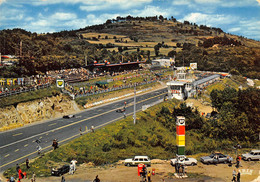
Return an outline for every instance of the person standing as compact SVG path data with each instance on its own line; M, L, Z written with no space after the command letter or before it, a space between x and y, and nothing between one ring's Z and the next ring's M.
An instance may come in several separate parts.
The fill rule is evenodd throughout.
M53 150L56 150L58 148L58 144L57 139L54 139L53 142L52 147L53 145Z
M237 178L237 182L240 182L240 171L238 169Z
M239 166L242 167L241 162L241 156L240 155L238 156L239 162Z
M72 163L71 161L70 167L69 174L74 174L74 168Z
M98 178L98 174L95 179L94 178L93 182L100 182L100 179Z
M236 170L234 168L232 175L233 177L231 181L237 182L236 181Z
M62 174L61 182L65 182L65 178Z
M94 134L94 126L91 126L91 129Z
M79 130L80 134L81 136L82 134L82 130L81 126Z
M20 167L18 163L16 165L16 170L18 174Z
M11 182L15 182L15 180L13 176L11 176L10 181Z
M35 172L33 172L32 179L33 182L36 182L36 176Z
M77 161L74 159L70 162L73 164L73 169L75 173L76 170L76 165Z
M151 172L149 171L147 176L148 178L148 182L151 182Z
M26 165L27 169L31 168L29 166L29 161L27 157L26 160Z
M19 167L18 173L18 177L19 181L24 177L24 174L23 174L21 169Z

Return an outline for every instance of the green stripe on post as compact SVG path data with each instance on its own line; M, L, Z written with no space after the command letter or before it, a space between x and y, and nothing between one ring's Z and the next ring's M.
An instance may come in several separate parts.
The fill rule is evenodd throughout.
M180 155L185 155L185 146L177 146L177 154Z

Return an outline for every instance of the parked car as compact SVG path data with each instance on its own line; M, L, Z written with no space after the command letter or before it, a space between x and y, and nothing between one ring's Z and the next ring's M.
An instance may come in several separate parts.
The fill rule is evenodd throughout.
M52 168L51 173L51 175L56 176L60 176L68 172L69 172L70 168L71 167L67 164L66 164L62 166L57 168Z
M125 159L124 164L129 167L130 166L136 166L141 163L147 165L147 166L151 166L151 162L148 156L134 156L134 157L129 159Z
M242 159L245 160L249 161L254 160L260 160L260 150L252 150L248 153L244 154L242 154Z
M207 113L205 117L205 118L209 119L211 117L211 113Z
M193 158L187 158L185 155L184 158L183 163L188 166L192 166L197 165L197 160ZM177 158L173 159L170 159L171 162L170 162L172 166L175 166L177 159Z
M125 109L117 109L116 112L121 113L125 112Z
M70 118L74 118L76 116L71 114L69 115L64 115L63 118L70 119Z
M200 161L205 164L209 164L222 163L229 163L233 161L233 158L230 156L222 154L222 153L217 152L215 153L210 154L212 155L202 157L201 156Z

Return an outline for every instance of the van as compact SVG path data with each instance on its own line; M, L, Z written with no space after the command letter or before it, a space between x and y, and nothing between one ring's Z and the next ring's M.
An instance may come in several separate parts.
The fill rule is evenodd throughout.
M136 166L141 163L144 164L149 167L150 165L151 167L151 162L148 156L134 156L134 157L129 159L125 159L124 164L129 167L130 166Z

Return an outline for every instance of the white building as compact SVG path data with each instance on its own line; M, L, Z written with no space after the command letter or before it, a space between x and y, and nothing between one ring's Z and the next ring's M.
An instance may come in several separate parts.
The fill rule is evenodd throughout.
M152 67L168 67L173 66L175 62L174 59L170 58L171 59L160 59L152 60Z

